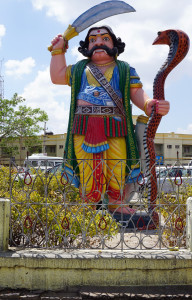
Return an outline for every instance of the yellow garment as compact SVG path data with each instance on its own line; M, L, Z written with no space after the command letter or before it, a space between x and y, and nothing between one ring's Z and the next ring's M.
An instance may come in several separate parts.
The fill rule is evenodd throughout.
M124 189L125 178L126 156L126 145L124 137L107 137L107 141L109 145L109 149L103 152L97 154L89 153L85 152L81 147L84 141L85 135L74 135L74 142L75 154L78 162L80 173L81 193L91 201L98 202L100 199L101 194L106 192L106 190L111 190L117 194ZM95 200L91 199L95 197Z
M140 81L138 82L134 82L134 80L140 80L141 79L137 76L132 76L131 74L130 79L130 88L142 88L143 85L142 84ZM90 85L96 86L100 86L100 85L95 78L91 75L90 71L86 69L86 73L87 79ZM114 68L114 66L110 66L106 71L105 74L104 74L108 81L110 81L112 77ZM71 86L70 82L72 67L72 65L70 65L67 67L66 74L66 81L69 86Z
M100 86L100 83L94 78L89 69L86 69L86 72L87 80L89 84L89 85L94 86ZM104 75L108 82L110 82L111 79L113 74L114 66L115 65L111 66L105 71Z

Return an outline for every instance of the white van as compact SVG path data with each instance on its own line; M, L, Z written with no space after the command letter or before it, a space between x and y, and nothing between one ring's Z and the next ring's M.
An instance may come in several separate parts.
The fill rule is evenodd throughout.
M57 165L62 163L63 159L62 157L56 157L48 156L42 153L38 154L32 154L32 155L27 157L24 162L24 168L30 167L42 169L49 169Z

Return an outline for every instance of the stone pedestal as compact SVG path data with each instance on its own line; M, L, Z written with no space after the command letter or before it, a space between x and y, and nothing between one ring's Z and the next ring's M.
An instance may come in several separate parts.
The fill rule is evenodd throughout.
M187 199L187 203L186 220L186 232L187 242L187 246L190 251L192 251L192 197L190 197Z
M8 199L0 198L0 251L5 251L8 249L9 235L9 231L10 213L10 200Z

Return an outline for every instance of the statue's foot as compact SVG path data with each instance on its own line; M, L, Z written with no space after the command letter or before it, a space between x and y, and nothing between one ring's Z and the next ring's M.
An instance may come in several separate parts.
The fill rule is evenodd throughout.
M122 204L121 202L118 206L117 204L111 205L109 203L108 208L111 213L119 213L125 215L135 214L136 210L137 209L133 209L128 206L122 205Z

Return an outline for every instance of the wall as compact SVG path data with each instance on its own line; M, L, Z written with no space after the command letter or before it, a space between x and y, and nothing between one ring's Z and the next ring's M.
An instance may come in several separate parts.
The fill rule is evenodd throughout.
M87 286L117 286L157 286L180 285L192 285L192 264L191 253L186 250L176 252L164 251L160 250L156 251L140 251L138 250L123 252L108 250L99 251L97 250L80 250L64 252L64 250L36 250L32 249L24 250L20 250L10 249L8 252L0 253L0 266L1 270L0 283L0 288L24 288L32 290L40 289L43 290L69 290L76 287Z

